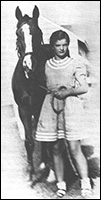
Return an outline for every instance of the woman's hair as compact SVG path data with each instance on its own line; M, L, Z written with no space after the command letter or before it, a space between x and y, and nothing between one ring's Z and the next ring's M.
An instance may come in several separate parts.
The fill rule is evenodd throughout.
M59 40L64 39L65 38L67 42L68 46L70 42L70 39L68 35L65 31L59 30L54 32L53 32L50 38L50 43L51 47L53 47L56 41Z
M54 57L54 53L52 49L52 48L56 42L57 40L66 39L68 46L70 42L70 39L68 35L65 31L59 30L54 32L53 32L50 38L50 45L52 52L52 53ZM67 54L65 54L69 57L70 57L68 48L67 50Z

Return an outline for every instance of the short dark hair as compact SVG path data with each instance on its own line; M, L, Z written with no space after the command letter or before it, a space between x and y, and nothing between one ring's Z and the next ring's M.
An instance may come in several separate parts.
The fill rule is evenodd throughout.
M59 30L54 32L53 32L50 38L50 43L51 47L53 47L56 41L59 40L64 39L65 38L67 42L68 46L70 42L70 39L68 35L65 31Z

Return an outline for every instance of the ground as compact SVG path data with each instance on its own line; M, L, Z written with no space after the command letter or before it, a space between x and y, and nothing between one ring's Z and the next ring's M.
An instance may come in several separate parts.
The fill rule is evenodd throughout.
M16 120L14 113L13 106L11 105L7 105L9 106L2 106L2 136L1 134L2 143L1 150L2 148L1 157L2 165L1 172L2 170L1 182L2 180L1 189L1 199L59 199L56 195L56 187L55 182L51 183L48 183L44 177L41 181L37 183L32 187L31 188L32 184L29 180L29 176L27 170L27 166L26 153L24 145L24 141L20 138ZM69 179L68 188L66 196L63 197L63 199L82 199L81 195L80 194L79 179L74 176L73 172L69 169ZM93 179L95 184L94 189L93 199L100 199L99 196L99 177L97 177ZM35 149L34 157L35 161L35 170L36 168L40 162L39 157L40 159L40 144L37 143ZM97 166L96 164L97 173L94 171L95 174L99 176L99 174ZM33 180L36 179L37 175L33 175Z

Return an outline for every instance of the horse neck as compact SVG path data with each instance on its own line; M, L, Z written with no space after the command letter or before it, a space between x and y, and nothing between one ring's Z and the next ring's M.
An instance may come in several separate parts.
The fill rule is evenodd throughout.
M39 59L40 58L40 54L41 50L40 52L41 45L35 48L34 46L33 50L33 54L36 59Z

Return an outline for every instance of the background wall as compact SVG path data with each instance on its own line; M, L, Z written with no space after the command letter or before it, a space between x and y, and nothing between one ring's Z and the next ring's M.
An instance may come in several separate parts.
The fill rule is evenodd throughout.
M2 28L1 31L2 45L1 43L2 59L2 77L3 85L5 84L6 86L6 77L9 73L10 79L12 75L12 70L14 70L15 65L17 61L17 55L15 50L16 48L16 37L15 33L16 29L16 25L17 21L15 17L15 12L16 6L19 6L22 11L23 14L28 13L31 17L32 13L32 10L36 4L39 8L40 12L39 25L42 29L43 31L47 29L47 23L46 25L44 21L42 25L42 20L40 21L41 16L46 18L57 24L62 25L66 28L79 36L85 40L86 40L89 46L90 50L89 59L92 65L92 73L94 74L93 81L97 82L97 93L96 97L97 96L96 100L98 105L99 103L99 96L98 92L99 88L99 73L100 69L99 65L100 49L100 8L99 10L100 1L53 1L18 1L1 1L2 8L1 11L1 17L2 15L1 24ZM2 103L6 99L2 97Z

